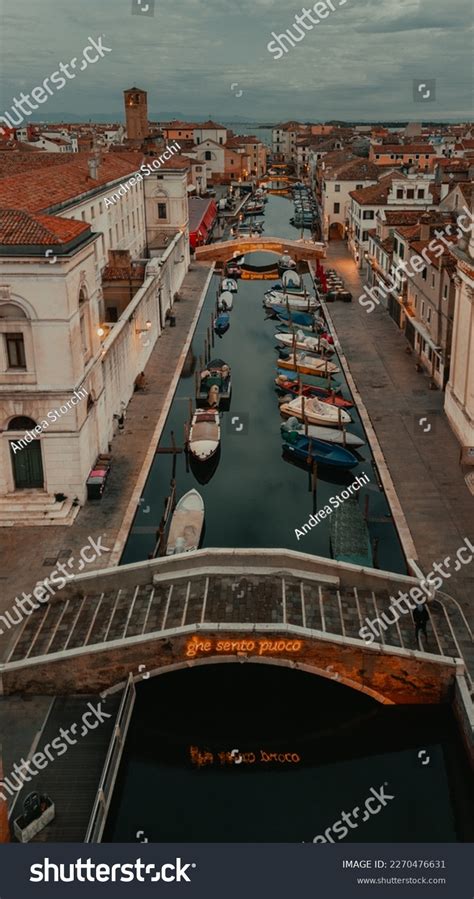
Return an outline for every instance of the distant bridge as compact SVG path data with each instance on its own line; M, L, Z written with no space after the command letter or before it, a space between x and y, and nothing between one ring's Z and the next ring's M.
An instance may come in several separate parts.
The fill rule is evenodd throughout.
M209 663L242 662L282 665L331 679L368 695L382 703L435 703L449 700L456 677L465 671L454 629L460 626L438 599L428 605L432 632L429 653L415 649L412 616L404 616L386 631L381 642L368 645L358 636L366 618L375 619L389 606L390 595L419 583L414 578L366 569L292 551L207 549L196 552L138 563L81 575L26 620L4 665L0 665L0 694L59 694L104 692L126 681L131 672L136 679L147 676Z
M256 252L271 252L279 255L288 254L297 261L315 261L325 258L326 252L326 243L302 239L298 240L290 240L279 237L260 236L252 238L241 238L213 243L196 248L194 257L197 262L216 261L225 262L236 256Z

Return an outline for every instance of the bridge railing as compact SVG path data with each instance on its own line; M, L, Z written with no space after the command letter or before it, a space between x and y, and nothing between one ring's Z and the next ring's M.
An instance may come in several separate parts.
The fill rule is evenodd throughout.
M136 691L132 675L130 675L121 700L112 736L98 788L84 842L89 843L97 843L101 841L111 801L121 759L124 745L135 701Z

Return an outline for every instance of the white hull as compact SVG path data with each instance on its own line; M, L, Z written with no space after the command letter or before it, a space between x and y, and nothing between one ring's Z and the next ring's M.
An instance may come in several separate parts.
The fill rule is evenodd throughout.
M308 352L320 352L325 349L334 352L334 349L325 338L318 339L310 336L306 336L298 334L295 343L293 343L294 338L292 333L286 332L278 332L274 335L277 341L290 348L294 346L300 350L304 350Z
M198 549L204 521L204 503L202 497L196 490L192 489L182 497L177 504L172 517L166 551L167 556Z
M309 424L311 424L327 427L336 426L351 423L352 419L346 411L338 407L322 403L318 399L312 398L304 398L304 415ZM289 403L281 405L280 410L283 414L295 417L303 422L303 397L298 397Z
M343 445L345 440L345 445L356 448L364 445L365 441L356 435L346 431L344 435L342 430L314 425L308 425L308 436L326 441L334 444ZM305 434L305 428L299 421L293 430L297 431L298 433ZM289 425L289 420L285 423Z
M233 297L230 291L226 290L221 293L218 298L218 309L221 311L230 311L233 306Z
M320 304L314 296L300 297L296 295L275 291L269 291L265 294L264 305L270 307L273 305L282 305L298 311L310 311L319 308Z
M195 458L202 462L208 461L216 452L219 446L220 440L220 421L218 412L213 410L207 410L197 409L193 416L189 436L189 451Z
M278 368L300 372L304 374L317 375L332 375L339 373L340 369L333 363L325 359L307 355L303 353L298 353L296 357L296 366L293 355L286 359L279 358L277 364Z

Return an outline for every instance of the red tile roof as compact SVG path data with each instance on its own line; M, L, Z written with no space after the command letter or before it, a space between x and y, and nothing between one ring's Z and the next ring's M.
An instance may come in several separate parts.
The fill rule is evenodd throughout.
M421 153L434 155L435 152L431 144L375 144L372 148L372 153L381 153L385 154L390 153Z
M387 201L389 192L390 192L393 180L406 180L397 172L388 175L381 179L378 184L370 186L357 190L351 191L349 195L358 203L362 205L384 205Z
M47 215L32 215L21 210L8 208L0 210L0 244L7 245L58 246L68 243L81 234L90 231L90 225L84 222Z

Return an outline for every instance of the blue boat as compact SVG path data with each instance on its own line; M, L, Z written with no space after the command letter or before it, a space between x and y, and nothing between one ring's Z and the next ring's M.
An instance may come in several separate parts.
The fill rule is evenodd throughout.
M292 455L301 461L309 463L312 459L318 463L344 469L356 467L359 463L357 458L349 451L343 447L320 440L316 438L312 438L290 432L287 436L283 445L288 454Z
M290 320L296 324L302 326L311 327L313 326L314 318L312 314L307 312L295 311L288 312L285 306L277 304L278 305L271 305L271 309L280 320L284 321L288 321Z
M218 315L214 321L214 331L218 334L223 334L229 328L230 322L230 316L228 312L223 312Z

